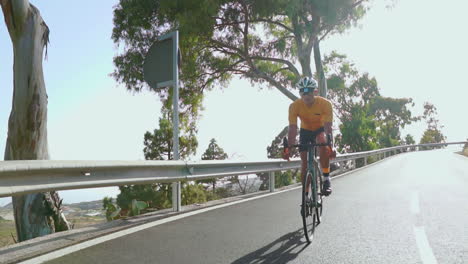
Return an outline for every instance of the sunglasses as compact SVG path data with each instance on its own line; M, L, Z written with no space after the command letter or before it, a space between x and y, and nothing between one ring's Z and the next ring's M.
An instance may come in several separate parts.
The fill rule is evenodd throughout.
M300 88L300 90L299 90L301 94L306 94L313 93L314 89L306 87L307 88Z

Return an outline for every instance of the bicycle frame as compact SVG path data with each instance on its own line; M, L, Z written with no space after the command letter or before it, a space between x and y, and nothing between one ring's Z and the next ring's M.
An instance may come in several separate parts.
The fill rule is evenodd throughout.
M318 166L319 165L315 155L316 147L317 146L312 146L308 148L307 161L307 171L305 177L306 177L309 172L311 173L312 177L312 202L314 206L318 206L318 194L317 192L318 188L317 183L317 179L318 175L316 175L314 164L315 162Z
M312 240L316 225L320 224L323 206L323 202L319 202L322 194L318 193L321 188L318 181L320 174L319 164L316 155L317 147L327 146L331 145L329 137L326 138L328 142L324 144L322 143L317 144L315 143L300 145L292 145L291 147L307 147L307 167L305 173L301 172L302 178L302 195L301 214L304 227L304 234L309 244ZM286 137L283 141L284 150L289 160L289 146ZM310 224L310 219L312 219L312 227ZM309 183L308 181L309 175L311 178ZM307 189L310 185L310 190Z

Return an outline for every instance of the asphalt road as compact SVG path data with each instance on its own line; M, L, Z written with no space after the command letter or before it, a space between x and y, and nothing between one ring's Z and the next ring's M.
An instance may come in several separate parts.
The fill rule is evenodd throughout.
M300 189L293 190L179 219L99 244L51 261L46 263L197 263L362 263L468 263L468 158L458 155L446 150L406 153L392 157L369 167L332 181L333 194L326 199L323 221L317 228L314 240L309 246L303 237L301 220L299 215Z

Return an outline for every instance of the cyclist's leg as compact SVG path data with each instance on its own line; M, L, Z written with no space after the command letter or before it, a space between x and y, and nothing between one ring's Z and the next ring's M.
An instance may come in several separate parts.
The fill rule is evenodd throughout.
M307 168L307 153L306 151L302 151L300 152L301 162L301 183L303 180L305 176L306 178ZM307 190L308 193L311 190ZM308 184L307 186L309 186Z
M328 169L328 171L330 166L329 161L329 157L328 146L324 146L320 147L320 164L323 169ZM327 138L325 132L320 132L316 137L316 142L319 144L323 144L327 143Z
M329 153L328 146L324 146L320 147L320 161L324 178L323 185L323 191L325 195L327 195L331 194L331 185L329 176L330 170ZM326 135L324 131L320 131L316 138L316 142L320 144L322 144L327 143L327 139Z
M301 160L301 183L305 177L307 173L308 164L307 159L307 148L302 146L299 147L299 148ZM311 131L300 128L300 139L299 141L301 145L308 144L315 140L315 136L314 131ZM310 188L310 183L307 183L308 189ZM311 190L307 190L308 193Z
M302 152L300 152L301 162L301 182L306 173L307 169L307 152L300 151Z

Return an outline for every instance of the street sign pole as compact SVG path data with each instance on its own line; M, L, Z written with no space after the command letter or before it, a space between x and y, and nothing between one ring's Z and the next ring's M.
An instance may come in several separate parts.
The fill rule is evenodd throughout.
M179 36L178 31L175 31L173 38L173 55L173 78L174 82L173 89L173 133L174 137L173 142L173 150L174 160L180 160L179 145L179 105L178 107L179 99L179 85L178 62L178 44ZM181 182L176 182L172 184L172 202L174 211L181 211Z
M178 31L173 31L158 38L156 42L151 46L146 55L143 67L144 77L149 86L156 90L172 87L173 91L173 160L180 160L179 143L179 75L178 73L180 61L179 45L179 35ZM172 183L172 203L174 211L181 211L181 182Z

